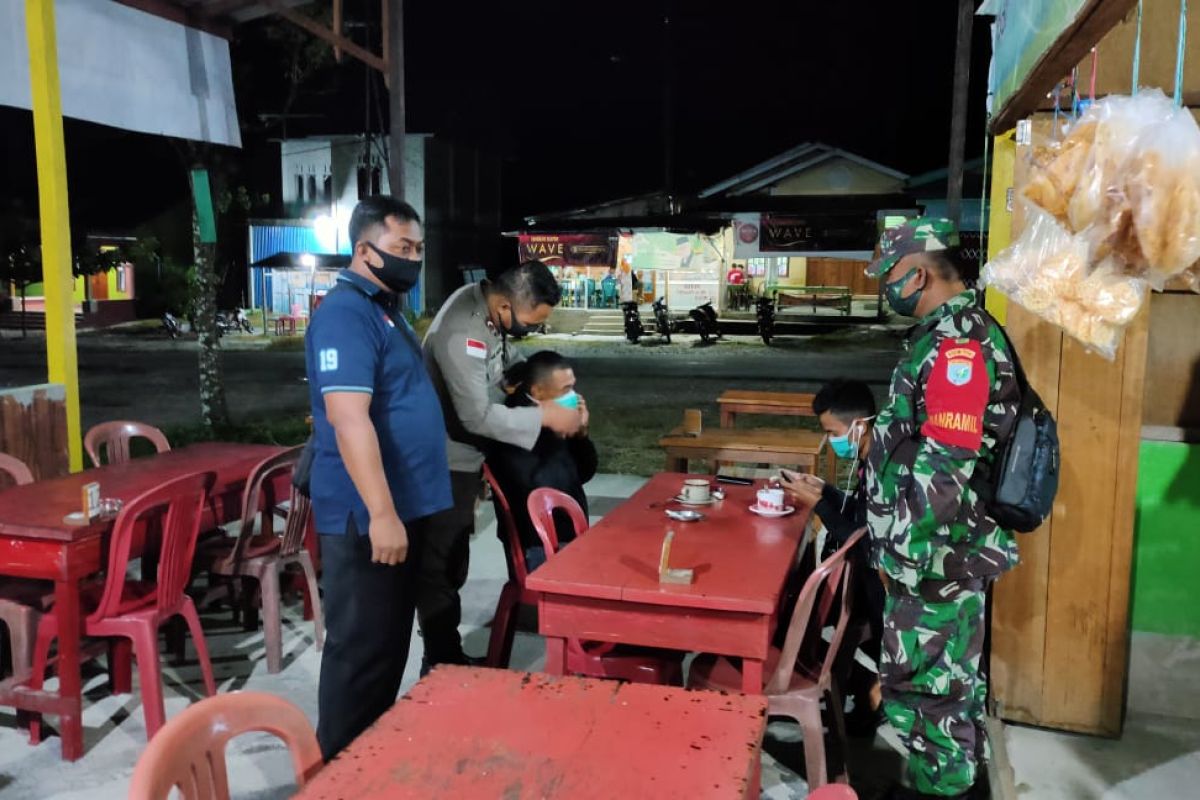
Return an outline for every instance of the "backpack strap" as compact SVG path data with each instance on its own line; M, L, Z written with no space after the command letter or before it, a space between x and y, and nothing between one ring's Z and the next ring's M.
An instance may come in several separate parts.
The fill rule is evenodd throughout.
M1014 367L1015 376L1017 380L1019 392L1018 403L1029 393L1030 387L1018 353L1009 336L1004 326L989 313L983 306L979 306L979 310L984 317L998 328L1003 338Z

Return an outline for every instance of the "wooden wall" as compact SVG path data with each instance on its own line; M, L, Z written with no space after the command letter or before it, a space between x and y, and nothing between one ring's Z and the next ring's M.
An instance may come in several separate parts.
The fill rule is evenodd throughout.
M1139 84L1143 87L1161 87L1169 96L1174 90L1180 0L1143 0L1142 45L1140 53ZM1096 69L1096 96L1113 93L1128 94L1131 90L1134 43L1136 38L1137 20L1135 8L1103 38L1097 48ZM1188 8L1189 45L1184 70L1184 87L1193 91L1200 88L1200 58L1195 57L1197 50L1196 38L1200 29L1200 6L1193 1ZM1090 91L1093 58L1088 54L1077 67L1082 91ZM1188 97L1189 106L1197 100L1194 94Z
M65 392L61 385L49 385L18 387L0 390L0 450L25 462L30 468L36 480L66 475L69 471L66 423ZM0 476L0 482L7 480Z
M1144 425L1200 429L1200 295L1188 293L1152 294L1143 421Z
M992 687L1000 717L1015 721L1080 732L1119 735L1122 723L1128 651L1128 612L1135 500L1150 314L1146 308L1128 328L1113 362L1094 354L1015 304L1009 304L1007 326L1031 382L1058 419L1063 458L1059 493L1050 520L1037 532L1019 537L1022 564L996 584L993 616ZM1024 184L1026 147L1018 147L1013 183L1018 194ZM1034 144L1049 131L1048 120L1038 120L1034 127ZM1014 238L1024 221L1019 213L1013 219Z
M874 297L878 296L879 288L878 280L867 276L865 272L869 262L855 260L809 257L807 261L807 269L806 286L849 286L853 295L868 295Z

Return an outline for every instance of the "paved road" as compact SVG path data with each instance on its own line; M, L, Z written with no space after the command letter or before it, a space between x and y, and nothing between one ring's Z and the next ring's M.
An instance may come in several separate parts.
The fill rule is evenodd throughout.
M561 350L577 361L580 380L594 406L609 397L651 405L670 404L679 409L686 403L710 401L724 388L734 387L810 391L832 376L863 378L881 391L896 360L899 339L894 331L860 330L839 335L781 339L769 349L746 340L703 348L686 341L667 346L546 340L525 345L527 350L549 347ZM196 344L143 336L85 335L78 342L84 426L108 419L135 418L163 426L195 423L199 415ZM301 351L259 350L225 352L224 361L230 406L240 420L302 412L308 402ZM45 353L42 339L0 339L0 387L45 382Z

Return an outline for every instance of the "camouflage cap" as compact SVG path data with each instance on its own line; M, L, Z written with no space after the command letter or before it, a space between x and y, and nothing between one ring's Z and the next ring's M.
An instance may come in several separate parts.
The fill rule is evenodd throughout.
M874 277L882 277L903 257L913 253L945 250L959 245L959 236L954 222L946 218L920 217L909 220L902 225L885 231L881 236L879 242L879 256L867 267L867 275Z

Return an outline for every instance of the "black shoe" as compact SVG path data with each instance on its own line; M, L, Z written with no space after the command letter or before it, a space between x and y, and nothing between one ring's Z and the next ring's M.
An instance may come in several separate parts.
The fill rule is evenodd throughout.
M422 663L420 671L420 677L425 677L432 669L440 664L450 664L473 667L486 666L486 658L480 657L471 657L461 653L459 656L448 660L442 660L437 662L431 663L425 658L422 659Z

